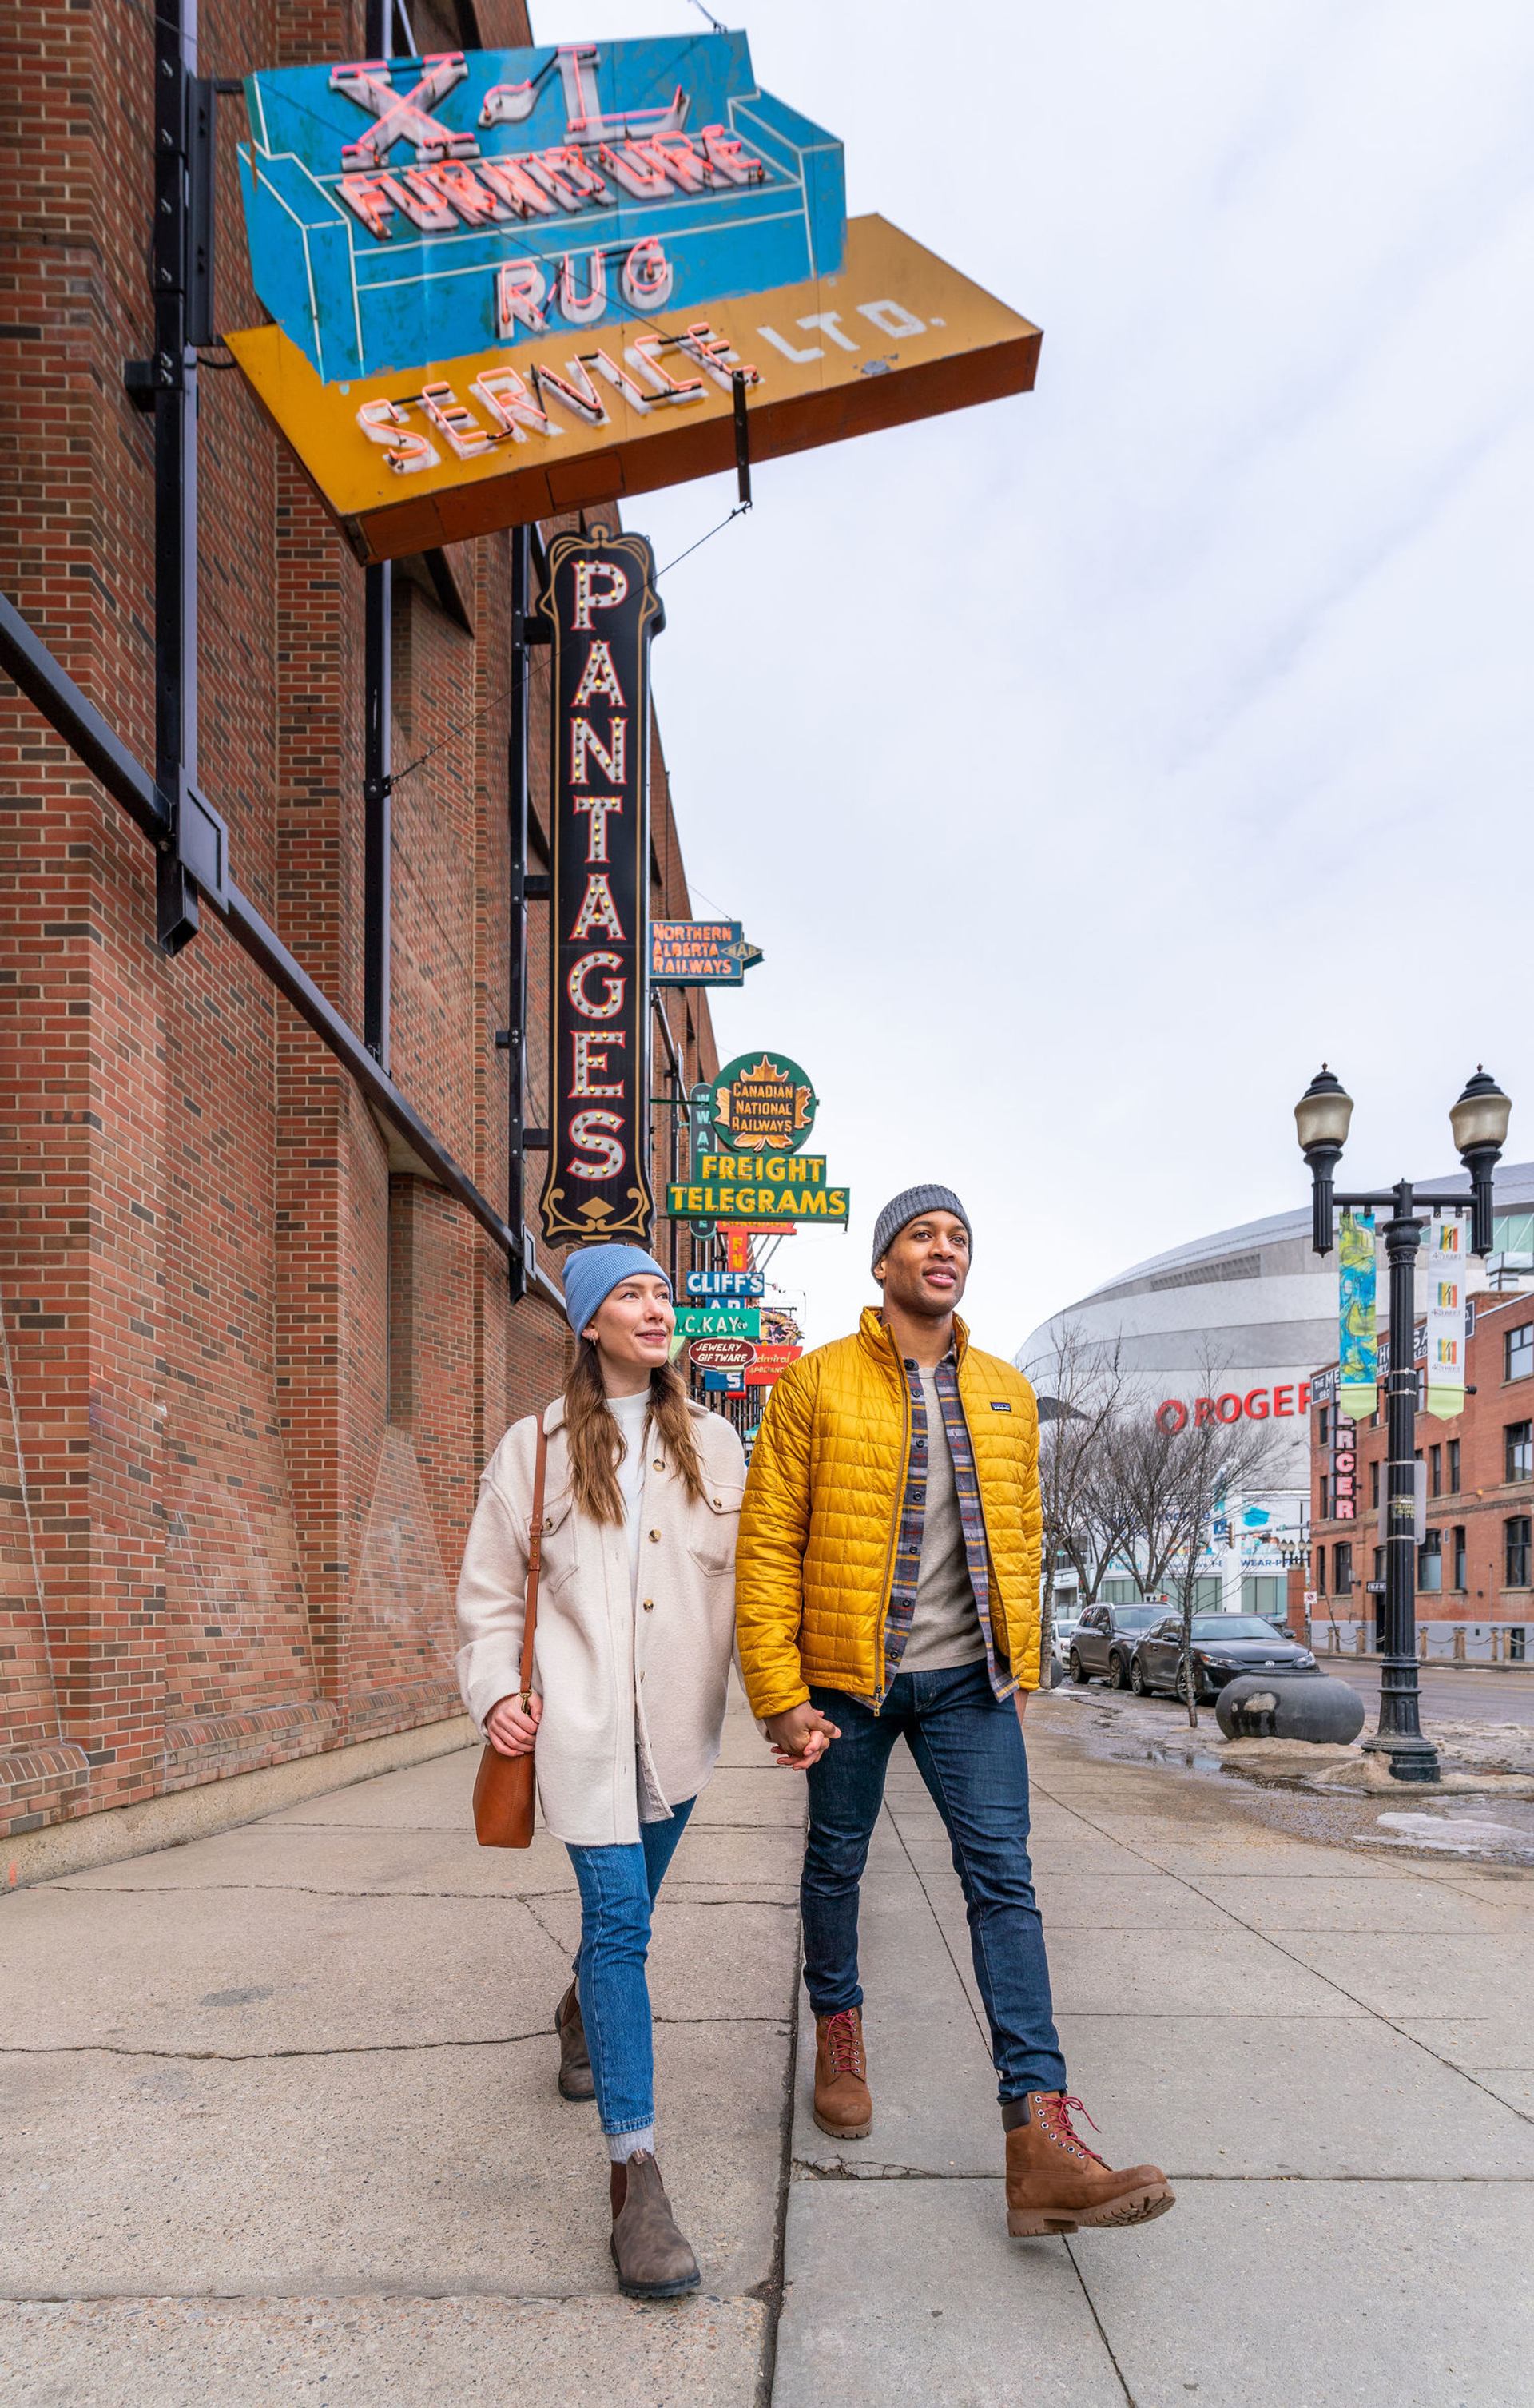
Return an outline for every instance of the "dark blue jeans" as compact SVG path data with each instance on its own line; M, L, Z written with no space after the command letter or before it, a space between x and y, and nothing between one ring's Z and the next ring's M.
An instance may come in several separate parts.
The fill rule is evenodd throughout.
M807 1986L817 2017L862 2004L857 1952L859 1887L895 1743L904 1736L946 1828L967 1905L975 1972L987 2015L1001 2102L1066 2086L1066 2070L1054 2029L1044 1937L1031 1879L1027 1764L1013 1699L996 1700L983 1662L949 1670L897 1675L878 1712L843 1692L813 1687L811 1700L842 1732L808 1773L810 1822L801 1888Z

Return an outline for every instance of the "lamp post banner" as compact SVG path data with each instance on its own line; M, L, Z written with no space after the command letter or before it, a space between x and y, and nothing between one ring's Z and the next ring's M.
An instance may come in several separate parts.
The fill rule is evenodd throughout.
M551 1146L540 1208L544 1235L552 1242L624 1238L648 1242L654 1210L646 1170L649 1070L649 639L665 624L649 542L596 524L588 535L560 534L549 547L549 580L538 606L552 628L552 1036Z
M1427 1257L1427 1307L1426 1326L1426 1412L1445 1420L1464 1412L1467 1334L1467 1293L1465 1276L1465 1225L1456 1213L1435 1212L1432 1217Z
M1376 1322L1377 1282L1374 1214L1342 1211L1339 1234L1339 1353L1338 1404L1342 1416L1355 1422L1373 1414L1377 1407L1379 1369Z

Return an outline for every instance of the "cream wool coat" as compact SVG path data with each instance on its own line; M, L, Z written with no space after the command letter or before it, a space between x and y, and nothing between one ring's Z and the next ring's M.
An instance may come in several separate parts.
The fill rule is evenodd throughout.
M535 1756L539 1802L551 1832L573 1844L635 1843L639 1836L636 1759L649 1790L669 1809L704 1787L719 1755L734 1634L734 1562L745 1468L740 1438L724 1417L689 1404L706 1491L702 1503L691 1498L652 1425L647 1431L638 1591L632 1584L627 1526L599 1525L573 1510L562 1397L543 1415L549 1438L542 1551L535 1640L534 1686L544 1701ZM518 1691L536 1451L535 1416L510 1426L482 1473L457 1589L458 1675L466 1708L480 1730L496 1701Z

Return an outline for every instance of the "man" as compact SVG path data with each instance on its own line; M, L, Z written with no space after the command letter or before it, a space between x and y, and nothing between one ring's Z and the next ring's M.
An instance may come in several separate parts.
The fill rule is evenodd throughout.
M882 1305L865 1312L857 1334L811 1352L780 1381L756 1441L741 1516L737 1562L738 1654L750 1700L783 1764L808 1774L810 1823L801 1889L807 1984L816 2020L815 2122L833 2137L860 2138L871 2128L856 1950L859 1885L895 1742L904 1736L944 1823L967 1903L976 1975L988 2017L1005 2140L1009 2231L1023 2236L1144 2222L1174 2204L1166 2177L1153 2165L1114 2172L1075 2133L1053 2016L1044 1939L1031 1880L1023 1705L1040 1677L1038 1413L1030 1385L1011 1364L974 1350L956 1313L972 1252L969 1217L953 1191L932 1184L903 1192L878 1217L871 1261Z

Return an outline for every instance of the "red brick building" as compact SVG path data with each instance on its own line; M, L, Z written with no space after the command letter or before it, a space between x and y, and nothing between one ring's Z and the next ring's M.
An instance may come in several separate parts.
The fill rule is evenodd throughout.
M354 1081L207 909L198 937L174 960L157 950L153 850L33 709L7 685L0 693L0 960L7 1002L0 1511L6 1577L0 1636L0 1832L18 1834L454 1716L452 1590L480 1465L510 1418L558 1389L567 1362L565 1324L547 1299L509 1300L506 1256L371 1110ZM153 426L123 392L124 363L151 351L152 12L146 0L43 1L10 25L17 124L1 170L9 242L0 274L0 586L142 763L154 760ZM200 374L200 785L227 822L240 886L351 1026L363 1026L364 573L216 348ZM393 1080L486 1197L507 1197L508 828L509 536L395 567L393 629ZM203 0L200 72L232 79L257 66L365 55L362 0ZM235 97L219 103L217 325L251 323L235 157L245 112ZM412 0L422 46L527 41L521 0ZM652 909L686 918L690 902L657 736L652 767ZM545 911L532 910L528 1121L548 1123ZM716 1068L706 1003L671 991L665 1010L683 1082ZM532 868L539 867L547 784L546 652L531 671ZM659 1113L652 1185L663 1195L672 1135Z
M1421 1654L1514 1661L1534 1656L1534 1297L1525 1292L1472 1297L1465 1412L1449 1421L1418 1412L1413 1441L1425 1490L1426 1536L1417 1552L1416 1613ZM1317 1375L1312 1422L1312 1625L1317 1646L1376 1653L1383 1597L1369 1594L1368 1582L1384 1577L1378 1512L1387 1442L1383 1411L1357 1426L1338 1421L1334 1369ZM1339 1514L1351 1485L1355 1512Z

